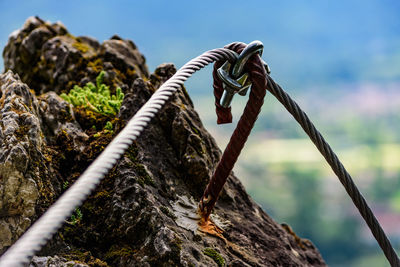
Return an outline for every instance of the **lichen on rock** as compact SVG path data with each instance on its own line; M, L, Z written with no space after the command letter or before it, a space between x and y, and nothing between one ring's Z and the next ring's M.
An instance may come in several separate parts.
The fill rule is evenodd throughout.
M206 234L182 223L182 217L195 212L196 205L221 155L215 141L203 126L184 87L182 87L156 116L79 209L79 219L67 221L63 227L34 259L36 266L45 266L52 261L58 267L69 263L93 266L326 266L312 242L300 242L280 225L273 221L247 194L241 182L232 174L228 180L213 215L224 230L219 236ZM177 71L173 64L162 64L150 75L143 56L132 41L115 36L101 43L89 37L75 37L60 23L51 24L36 17L28 19L22 28L11 35L3 54L6 72L0 75L0 237L0 254L9 246L71 185L160 86ZM124 95L119 111L114 114L101 114L85 106L73 105L58 96L63 93L68 94L74 85L83 87L90 82L94 84L99 73L104 72L104 83L109 86L110 94L116 94L119 87Z
M22 83L17 75L9 71L0 75L0 87L2 96L0 100L0 134L1 138L0 149L0 241L0 252L13 243L30 225L35 218L39 202L45 202L53 199L54 191L52 184L44 184L51 179L52 174L46 170L45 148L39 115L39 102L26 84ZM39 201L40 194L46 194L46 199ZM51 177L40 177L42 174L47 174Z

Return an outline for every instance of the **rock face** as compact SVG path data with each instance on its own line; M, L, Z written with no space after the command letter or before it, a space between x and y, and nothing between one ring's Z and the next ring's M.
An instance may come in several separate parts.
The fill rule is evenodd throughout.
M239 180L234 175L230 175L212 216L215 223L225 231L220 235L211 235L198 231L194 218L197 203L220 157L221 153L214 140L204 128L186 91L183 87L162 110L92 194L32 262L33 266L147 266L325 266L323 259L310 241L297 237L289 226L277 224L248 196ZM176 72L172 64L162 64L150 75L144 59L133 42L115 36L101 44L89 37L73 37L61 23L50 24L36 17L28 18L23 28L13 33L3 53L6 72L0 76L0 253L4 252L46 209L64 191L70 186L160 85ZM57 95L68 91L76 84L82 86L96 77L102 69L106 72L105 81L113 93L119 86L125 95L119 114L115 117L97 114L82 107L74 107ZM101 130L107 122L112 122L113 131Z

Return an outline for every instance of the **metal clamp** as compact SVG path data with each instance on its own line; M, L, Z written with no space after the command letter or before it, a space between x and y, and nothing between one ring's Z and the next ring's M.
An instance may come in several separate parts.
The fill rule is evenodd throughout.
M247 92L251 86L251 83L248 79L248 73L243 73L244 67L250 57L257 53L261 56L263 51L263 46L262 42L258 41L253 41L247 45L244 49L238 56L236 61L233 66L228 61L223 64L217 71L219 78L223 81L223 85L224 91L220 101L220 105L226 108L230 107L233 97L237 92L244 97L247 93ZM267 64L263 61L265 67L268 74L271 72Z

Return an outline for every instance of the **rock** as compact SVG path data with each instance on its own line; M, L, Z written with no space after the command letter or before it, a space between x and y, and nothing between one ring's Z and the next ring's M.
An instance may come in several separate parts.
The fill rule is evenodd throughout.
M48 256L49 257L40 257L34 256L29 266L30 267L59 267L57 266L64 267L88 267L89 265L73 261L69 261L64 258L56 256L52 257Z
M30 225L35 218L38 207L50 199L53 201L54 190L51 183L45 184L54 176L46 170L45 148L39 115L39 106L38 101L27 85L21 82L19 76L9 71L0 75L1 96L0 103L0 135L2 140L0 144L0 208L1 212L0 221L0 251L11 245ZM41 194L48 195L42 200L38 200ZM47 178L41 175L48 175Z
M114 67L124 72L125 72L129 69L133 70L137 72L139 76L144 76L148 77L148 72L147 68L145 64L145 59L143 55L138 51L136 45L132 41L128 40L122 40L121 38L117 38L113 37L111 40L106 40L101 46L100 53L104 61L112 63Z
M72 105L64 100L54 92L50 91L50 92L44 94L39 98L40 108L40 116L42 123L42 129L45 133L44 135L48 144L52 144L56 142L55 138L63 133L64 133L72 139L74 149L80 151L84 151L85 143L88 139L88 135L83 132L80 125L76 120L74 114Z
M320 254L310 241L297 237L290 227L277 224L249 197L240 181L231 174L212 215L212 220L223 230L222 234L210 235L197 230L197 204L221 155L214 139L204 128L184 87L181 88L157 115L91 195L33 260L32 265L47 266L53 261L54 267L79 262L92 266L326 266ZM89 37L73 37L60 23L51 24L38 18L30 18L22 29L12 34L3 54L7 72L0 76L1 95L0 106L1 169L0 176L0 238L3 250L14 242L19 235L40 215L51 202L70 186L139 109L164 82L177 71L172 64L162 64L150 76L143 57L133 42L115 36L101 44ZM74 107L56 95L69 90L75 83L81 86L88 82L95 82L95 78L101 70L105 71L104 83L110 86L112 92L118 85L126 96L116 117L102 115L80 107ZM111 123L113 131L102 130L106 122ZM27 61L34 63L33 69L22 63Z
M129 86L137 77L148 77L149 75L144 56L138 50L135 44L129 40L124 40L116 36L100 45L98 41L90 37L76 37L70 34L64 26L59 22L53 24L44 21L37 17L32 17L27 20L22 29L16 31L10 35L9 40L3 52L5 70L9 69L20 74L21 80L27 84L38 93L53 91L57 93L69 91L75 84L83 85L90 80L94 80L100 70L104 69L113 82L113 86ZM31 67L26 68L27 64Z

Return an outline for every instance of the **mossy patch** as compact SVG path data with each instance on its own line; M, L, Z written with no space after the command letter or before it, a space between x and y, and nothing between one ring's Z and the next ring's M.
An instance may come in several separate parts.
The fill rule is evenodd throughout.
M114 260L118 258L127 257L131 257L135 255L136 251L130 247L126 246L122 247L117 247L119 246L115 245L111 247L105 255L105 259L108 261L110 261Z
M217 264L217 265L221 267L225 265L225 261L223 257L217 252L213 249L211 248L208 248L204 249L203 253L208 256L212 258Z
M148 185L155 186L155 183L151 176L148 173L145 168L143 164L139 163L134 163L133 167L138 176L138 182L143 188L145 184Z
M74 261L78 263L84 263L90 266L97 267L108 267L109 265L105 262L97 258L93 257L91 253L88 251L82 251L75 249L70 252L71 253L60 255L69 261Z
M137 161L138 153L138 148L136 143L135 140L131 146L130 145L126 152L126 156L133 162L136 162Z
M182 243L183 243L181 239L177 238L175 238L170 244L171 251L169 257L171 259L176 262L179 262L180 258L180 254L182 249Z
M112 116L107 116L94 112L83 107L74 107L74 111L77 122L79 123L84 130L92 129L94 125L97 129L103 129L106 123L112 119Z
M101 59L99 58L96 59L96 60L88 62L87 67L92 69L93 71L97 73L101 71L103 68L103 63Z
M127 151L125 155L129 158L131 162L131 166L137 175L137 182L143 187L146 185L155 186L155 183L153 179L149 174L146 169L146 168L143 164L139 162L138 157L138 148L135 142L127 149Z
M88 160L89 161L96 158L105 148L111 141L112 139L112 133L110 132L103 131L100 135L96 137L92 136L89 140L89 145L84 149L83 153Z
M69 182L68 181L64 181L63 184L63 190L67 190L69 186Z
M85 53L89 51L89 46L87 44L77 41L73 43L72 46L80 51L80 52Z

